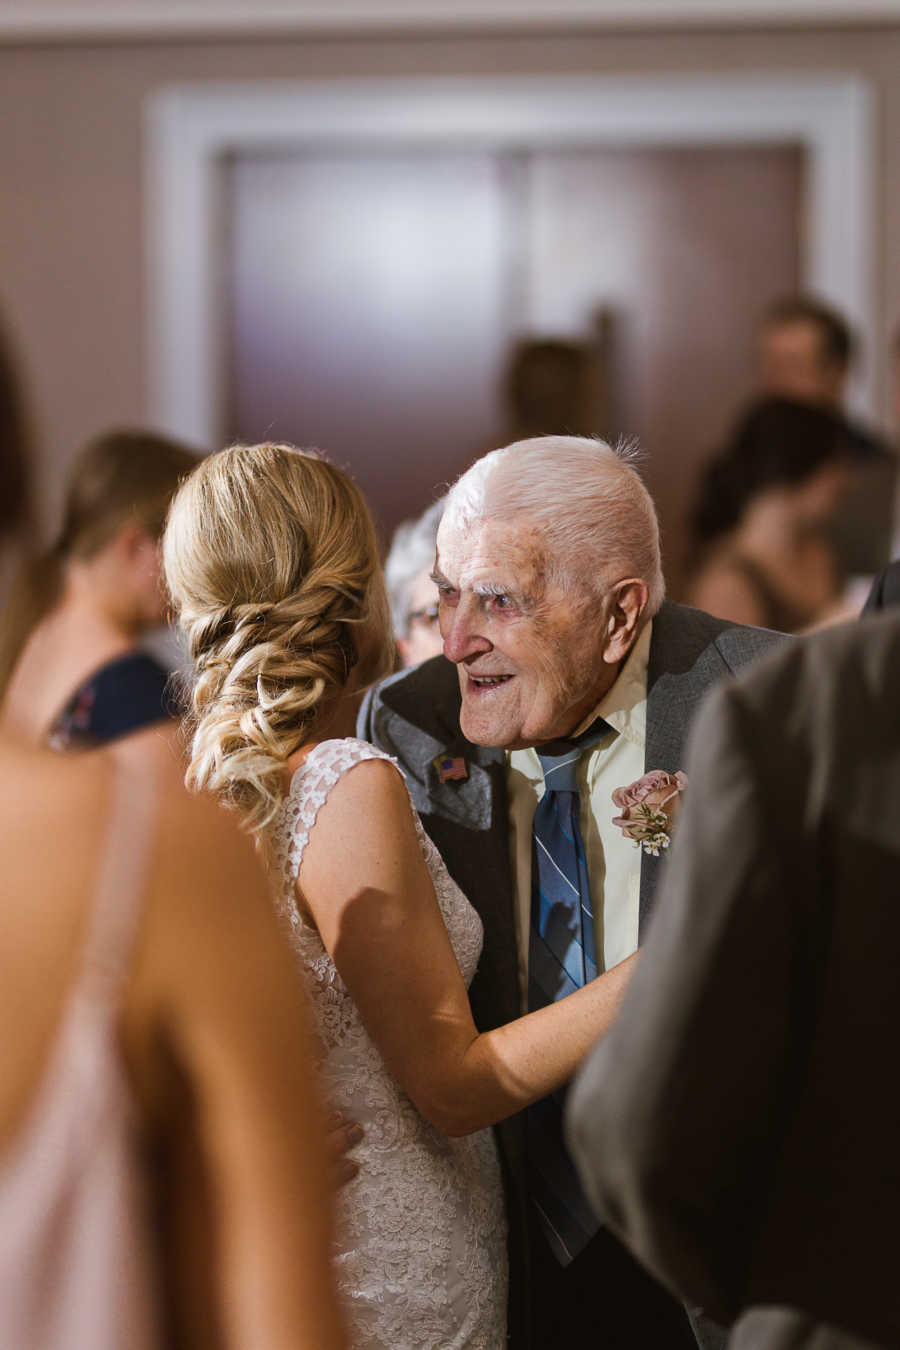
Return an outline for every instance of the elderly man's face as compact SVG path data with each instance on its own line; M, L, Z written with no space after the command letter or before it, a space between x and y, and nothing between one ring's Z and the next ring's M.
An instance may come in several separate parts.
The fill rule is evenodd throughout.
M465 737L475 743L512 749L539 744L574 732L614 681L620 657L609 650L607 621L613 598L592 601L580 591L565 588L547 577L540 533L529 523L482 522L465 531L445 520L439 533L435 577L438 583L440 619L445 655L457 664L462 698L461 725Z

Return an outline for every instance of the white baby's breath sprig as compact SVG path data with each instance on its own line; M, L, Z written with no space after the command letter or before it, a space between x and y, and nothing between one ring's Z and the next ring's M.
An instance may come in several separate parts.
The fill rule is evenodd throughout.
M671 840L668 830L668 818L664 813L654 811L642 803L637 810L642 819L638 832L633 830L630 836L636 846L649 855L656 857L660 856L660 852L669 848Z

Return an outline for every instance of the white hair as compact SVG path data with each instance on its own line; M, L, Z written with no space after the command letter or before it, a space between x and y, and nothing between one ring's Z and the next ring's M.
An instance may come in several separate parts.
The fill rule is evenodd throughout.
M385 578L395 638L405 638L409 631L408 611L411 588L418 575L427 567L430 571L434 564L437 532L446 505L446 497L442 496L415 519L402 522L395 530L385 565Z
M633 443L614 447L597 439L569 436L543 436L515 442L483 456L455 482L447 497L445 525L466 530L484 520L528 520L543 538L548 569L562 584L574 584L588 592L597 593L625 577L638 577L649 586L648 617L657 612L665 594L657 516L652 498L633 465L638 453Z

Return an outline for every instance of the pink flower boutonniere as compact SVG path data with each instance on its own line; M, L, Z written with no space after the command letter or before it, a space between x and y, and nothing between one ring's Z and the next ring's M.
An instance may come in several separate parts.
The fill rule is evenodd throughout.
M612 794L612 801L622 814L613 818L612 823L620 828L624 835L649 854L656 856L669 847L675 824L681 805L681 795L687 786L687 776L681 771L671 774L661 770L652 770L627 787L616 789Z

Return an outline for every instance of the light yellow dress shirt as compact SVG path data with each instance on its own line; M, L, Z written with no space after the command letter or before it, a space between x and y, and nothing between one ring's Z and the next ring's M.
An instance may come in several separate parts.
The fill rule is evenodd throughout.
M594 922L597 970L603 972L630 955L638 947L638 928L641 851L610 822L619 813L610 799L613 789L631 784L645 773L647 674L652 624L648 622L635 643L614 684L578 730L584 730L598 717L604 718L612 729L591 750L586 751L578 767L581 829L589 871ZM543 775L536 750L532 748L507 752L507 781L509 801L510 851L515 889L520 990L523 1010L527 1007L527 973L531 903L532 827L535 809L544 792Z

